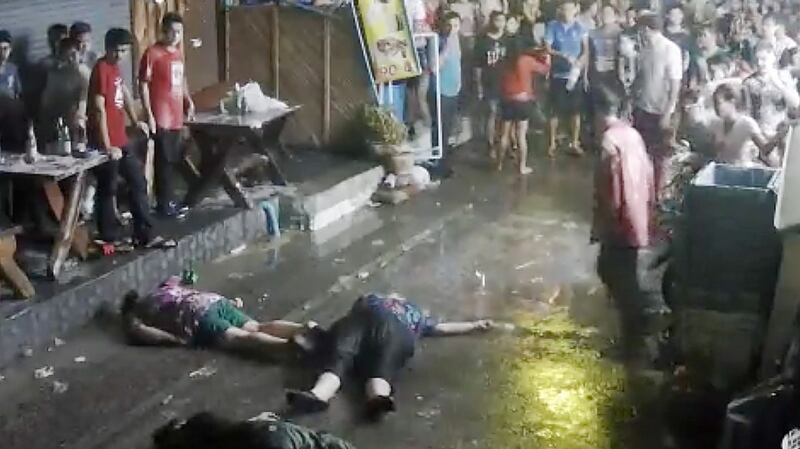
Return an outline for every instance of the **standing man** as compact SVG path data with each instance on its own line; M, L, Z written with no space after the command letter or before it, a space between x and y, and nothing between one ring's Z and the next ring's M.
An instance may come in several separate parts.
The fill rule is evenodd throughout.
M69 33L69 37L78 40L80 44L80 62L86 65L91 69L98 60L98 56L92 49L92 29L91 25L85 22L75 22L70 28Z
M60 42L69 35L69 28L64 24L58 23L50 26L47 31L47 36L48 46L50 50L50 54L42 58L38 63L45 72L57 65L59 61L58 52Z
M633 123L643 138L654 164L657 192L661 191L666 180L662 173L671 154L671 141L675 124L674 120L680 94L683 75L683 58L680 47L662 34L662 21L656 14L646 13L639 18L639 28L642 46L639 58L638 70L633 89L634 100Z
M28 122L26 118L25 109L20 98L22 88L17 65L10 61L12 50L13 40L11 34L5 30L0 30L0 145L4 151L13 151L23 152L27 138Z
M5 30L0 30L0 94L13 99L18 99L22 92L21 82L17 65L10 61L13 41L11 34Z
M581 90L577 87L579 78L588 56L588 35L586 30L576 19L578 11L577 6L574 0L566 0L560 7L560 20L553 20L548 25L545 38L547 48L553 58L551 71L550 100L552 111L550 121L550 131L548 155L554 158L557 148L557 137L560 118L567 118L571 125L571 136L570 149L577 155L583 154L580 144L580 138L582 95Z
M600 154L595 171L595 204L591 240L601 244L597 264L598 273L613 300L621 318L623 352L627 360L645 358L644 362L652 362L655 357L655 333L659 319L669 313L661 291L663 267L655 261L659 259L654 247L653 230L655 203L655 193L653 168L642 138L636 130L619 118L621 102L618 96L604 86L593 91L595 113L594 124L600 143Z
M491 12L490 24L485 33L478 38L475 47L475 65L474 72L475 84L478 100L483 103L483 110L487 112L486 119L485 135L489 145L490 153L494 159L495 140L500 99L500 77L501 63L506 53L504 34L506 23L506 15L500 11Z
M173 247L176 243L153 235L146 188L146 183L140 162L130 150L126 131L125 114L146 134L150 133L146 123L138 121L131 93L123 81L119 64L131 48L133 40L131 33L125 29L111 28L105 36L106 55L96 63L92 73L89 88L89 113L88 134L90 147L97 148L107 153L112 160L96 168L98 205L97 210L98 229L101 240L108 242L119 242L121 235L114 208L114 200L120 175L128 182L129 205L133 218L135 244L146 248L163 247Z
M88 91L88 81L85 82L79 68L79 42L71 38L65 38L58 44L57 59L55 64L47 72L46 84L42 96L40 115L40 134L42 138L41 143L48 146L54 144L58 139L58 130L56 126L59 119L62 119L72 132L72 136L76 138L78 129L83 127L85 120L84 116Z
M184 212L174 200L174 189L172 181L174 174L174 165L179 162L181 155L181 131L183 127L185 114L191 120L194 114L194 105L189 95L184 70L184 58L180 47L183 39L184 27L182 17L174 13L168 13L163 17L161 27L162 35L160 41L147 49L142 58L139 68L140 91L144 110L147 115L149 128L155 137L155 186L157 202L157 212L163 217L175 217Z

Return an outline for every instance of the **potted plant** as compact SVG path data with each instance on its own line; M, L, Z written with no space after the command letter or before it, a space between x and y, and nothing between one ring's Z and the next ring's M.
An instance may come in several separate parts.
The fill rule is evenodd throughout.
M407 130L405 125L401 122L388 110L379 106L371 105L364 105L360 111L359 121L363 128L363 134L376 156L384 159L388 171L394 173L407 173L414 165L414 157L413 150L407 146Z

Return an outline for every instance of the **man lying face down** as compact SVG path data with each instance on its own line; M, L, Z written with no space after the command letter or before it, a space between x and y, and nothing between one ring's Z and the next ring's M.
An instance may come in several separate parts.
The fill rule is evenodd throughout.
M271 355L291 347L292 339L308 328L300 324L286 321L273 321L262 323L248 316L240 310L242 306L241 300L232 301L216 293L199 291L183 284L178 276L172 276L144 298L134 291L125 296L121 311L125 333L131 343L149 345L183 345L199 347L217 347L228 350L245 351Z
M479 331L487 331L494 327L494 322L487 320L444 323L438 321L415 304L395 294L386 296L370 294L359 298L348 313L333 324L327 332L317 328L310 335L316 335L315 341L316 351L322 363L322 372L313 388L309 391L288 390L287 397L289 404L300 411L313 412L325 410L341 385L341 377L351 370L366 381L367 415L372 418L378 418L386 412L393 411L395 407L390 381L413 355L416 342L420 337L464 334Z
M153 435L155 449L356 449L350 443L324 432L320 432L280 420L274 415L261 416L247 421L232 421L207 412L200 412L184 422L173 420L156 431Z

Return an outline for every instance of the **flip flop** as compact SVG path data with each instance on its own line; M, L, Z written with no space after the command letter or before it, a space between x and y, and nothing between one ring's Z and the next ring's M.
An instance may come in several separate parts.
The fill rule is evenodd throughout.
M309 413L315 413L325 411L329 406L328 402L322 400L315 396L312 392L291 389L286 391L286 398L289 405L302 412Z
M366 412L369 419L378 420L388 413L396 411L396 405L393 397L389 396L378 396L368 400L366 404Z
M146 249L168 249L177 247L177 242L172 239L166 239L160 236L156 236L151 239L147 242L139 245Z

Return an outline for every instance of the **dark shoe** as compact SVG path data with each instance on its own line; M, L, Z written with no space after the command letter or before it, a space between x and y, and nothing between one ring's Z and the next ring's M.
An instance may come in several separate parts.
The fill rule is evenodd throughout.
M327 410L329 406L328 402L321 400L312 393L307 391L295 390L287 390L286 395L287 403L296 410L306 413L317 413Z
M156 208L156 212L160 217L165 218L181 218L185 217L189 210L187 206L178 204L174 202L171 202L165 206L160 206Z
M366 412L368 419L375 421L379 420L388 413L396 411L396 406L393 397L389 396L377 396L367 401L366 406Z

